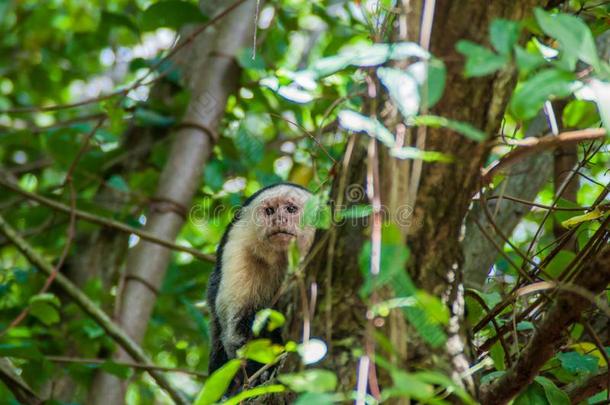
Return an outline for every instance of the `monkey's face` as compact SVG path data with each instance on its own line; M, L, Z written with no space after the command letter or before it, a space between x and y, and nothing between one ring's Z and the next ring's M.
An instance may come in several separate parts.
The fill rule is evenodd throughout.
M303 203L297 199L285 196L278 196L265 199L260 204L257 215L259 222L258 227L260 232L259 236L268 241L271 247L275 250L285 250L289 245L291 241L296 239L303 230L299 228L299 223L302 213Z

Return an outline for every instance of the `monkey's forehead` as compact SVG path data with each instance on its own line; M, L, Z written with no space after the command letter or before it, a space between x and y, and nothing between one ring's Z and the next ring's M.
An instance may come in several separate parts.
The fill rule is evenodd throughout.
M310 192L299 188L286 185L280 185L264 191L253 200L249 205L253 207L260 206L269 203L276 203L285 201L300 204L304 204L307 199L312 195Z

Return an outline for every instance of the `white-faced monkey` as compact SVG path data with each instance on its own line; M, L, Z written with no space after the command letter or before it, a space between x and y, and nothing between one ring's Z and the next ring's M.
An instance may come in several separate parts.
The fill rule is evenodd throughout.
M247 199L235 215L225 232L217 249L217 259L215 268L209 279L207 300L211 314L211 351L209 361L209 372L211 373L236 356L236 351L253 337L252 326L255 315L259 310L270 307L284 280L288 266L288 251L292 241L295 241L301 255L305 255L311 247L315 230L310 226L303 227L300 222L305 203L312 193L299 185L288 183L279 183L260 190ZM264 337L269 338L275 343L281 343L281 331L277 329ZM256 371L261 364L249 362L246 369L248 375Z

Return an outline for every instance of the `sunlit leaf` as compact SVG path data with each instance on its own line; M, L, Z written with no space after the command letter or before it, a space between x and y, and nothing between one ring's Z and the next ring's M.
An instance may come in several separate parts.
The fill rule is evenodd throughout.
M278 384L273 384L271 385L265 385L257 387L243 391L236 395L223 402L224 405L236 405L249 398L253 398L264 395L268 394L279 393L283 392L287 389L282 385Z
M317 393L333 391L336 389L338 381L337 376L332 371L320 369L312 369L290 374L282 374L278 376L278 380L295 392L317 392Z
M474 127L468 123L449 119L442 117L430 115L423 115L416 117L414 121L416 125L422 125L437 128L441 127L450 129L463 135L470 139L481 142L486 139L488 135Z
M365 132L370 136L375 138L389 147L393 147L395 143L394 137L390 131L377 120L353 111L347 110L343 110L338 114L340 125L344 128L356 132Z
M211 405L218 401L226 391L234 377L241 367L241 361L237 359L233 359L228 362L209 376L194 402L193 405Z
M377 69L377 75L383 84L388 90L391 98L397 106L405 119L407 119L417 114L420 104L420 97L416 80L410 75L404 71L398 69L381 67Z
M574 252L567 250L561 250L554 256L544 269L545 273L551 275L555 279L566 269L570 262L574 259L576 255Z
M608 211L603 210L598 207L594 210L585 214L575 216L569 219L562 222L562 226L566 228L571 228L581 223L598 219L608 213Z
M255 336L259 336L264 327L268 331L272 331L284 325L285 321L285 318L283 314L275 310L268 308L256 312L255 318L253 322L252 329Z
M429 108L435 105L441 98L444 92L446 77L446 67L440 59L432 58L427 61L420 61L410 64L406 70L417 82L419 90L421 108L425 107Z
M372 206L368 205L356 205L345 209L338 212L338 220L354 218L359 218L368 217L372 212Z
M274 343L269 339L258 339L249 341L243 348L238 350L238 357L253 360L265 364L270 364L275 362L280 354L284 352L283 346Z

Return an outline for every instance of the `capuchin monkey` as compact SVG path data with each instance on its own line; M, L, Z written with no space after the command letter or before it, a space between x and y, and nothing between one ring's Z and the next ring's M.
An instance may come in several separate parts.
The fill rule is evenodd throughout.
M247 199L238 211L224 233L217 250L216 266L209 279L207 300L211 314L211 351L209 361L209 373L214 372L230 359L235 358L237 350L253 337L252 326L255 315L259 310L270 307L284 280L288 265L288 251L292 241L295 241L301 256L307 254L313 241L315 229L309 226L303 227L300 222L306 200L312 195L309 191L298 185L290 183L279 183L260 190ZM275 343L282 343L280 328L271 332L263 331L260 337L269 338ZM250 376L261 367L260 363L248 362L245 373Z

